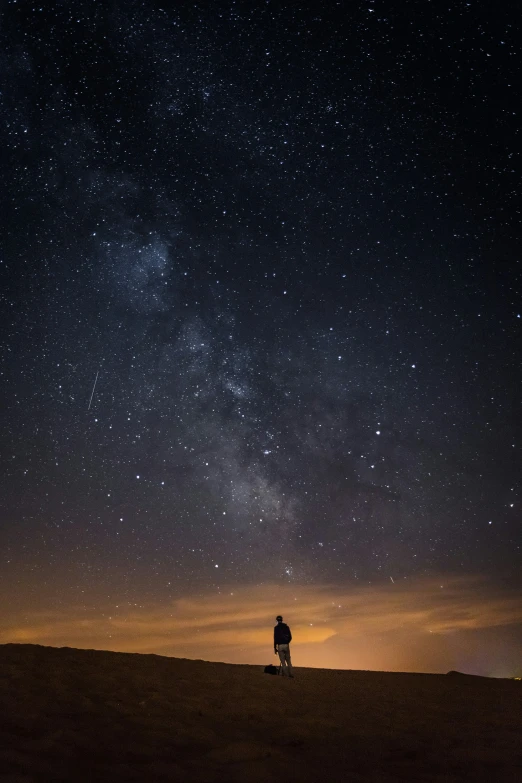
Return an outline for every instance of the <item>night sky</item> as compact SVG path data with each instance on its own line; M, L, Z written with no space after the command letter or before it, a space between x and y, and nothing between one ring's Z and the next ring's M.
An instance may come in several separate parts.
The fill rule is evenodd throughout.
M1 260L0 272L1 494L0 639L151 652L243 662L270 662L274 616L281 612L292 627L294 663L343 667L436 670L448 667L507 676L522 661L520 425L521 354L520 15L517 4L478 2L411 0L314 3L274 2L25 2L3 3L1 32Z

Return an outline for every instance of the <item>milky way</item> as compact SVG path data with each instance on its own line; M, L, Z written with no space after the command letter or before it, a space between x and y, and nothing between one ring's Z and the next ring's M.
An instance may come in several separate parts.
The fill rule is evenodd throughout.
M13 593L87 605L92 590L129 599L143 590L162 599L237 584L332 585L386 584L445 572L513 581L520 575L520 250L517 88L518 21L500 6L491 20L486 3L367 2L320 5L211 3L158 6L155 2L76 3L5 4L2 37L2 365L3 579Z

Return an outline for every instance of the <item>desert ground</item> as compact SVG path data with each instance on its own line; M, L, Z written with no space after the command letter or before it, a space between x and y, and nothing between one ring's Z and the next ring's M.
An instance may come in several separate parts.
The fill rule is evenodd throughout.
M310 669L296 669L294 680L264 674L262 667L205 662L149 655L10 644L0 646L0 782L27 783L34 781L183 781L187 783L222 783L376 781L483 781L489 783L522 781L522 686L520 682L459 675L418 674Z

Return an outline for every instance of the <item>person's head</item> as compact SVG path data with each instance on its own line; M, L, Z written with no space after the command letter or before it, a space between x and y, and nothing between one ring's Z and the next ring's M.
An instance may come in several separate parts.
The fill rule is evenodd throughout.
M276 617L276 621L279 623L281 623L283 621L283 617L279 615Z

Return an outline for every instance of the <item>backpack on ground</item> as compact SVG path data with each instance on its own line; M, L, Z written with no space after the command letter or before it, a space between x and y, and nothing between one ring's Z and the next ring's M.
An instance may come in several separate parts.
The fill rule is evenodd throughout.
M279 673L279 668L273 665L274 664L270 664L264 667L264 673L266 673L274 675L278 675Z

